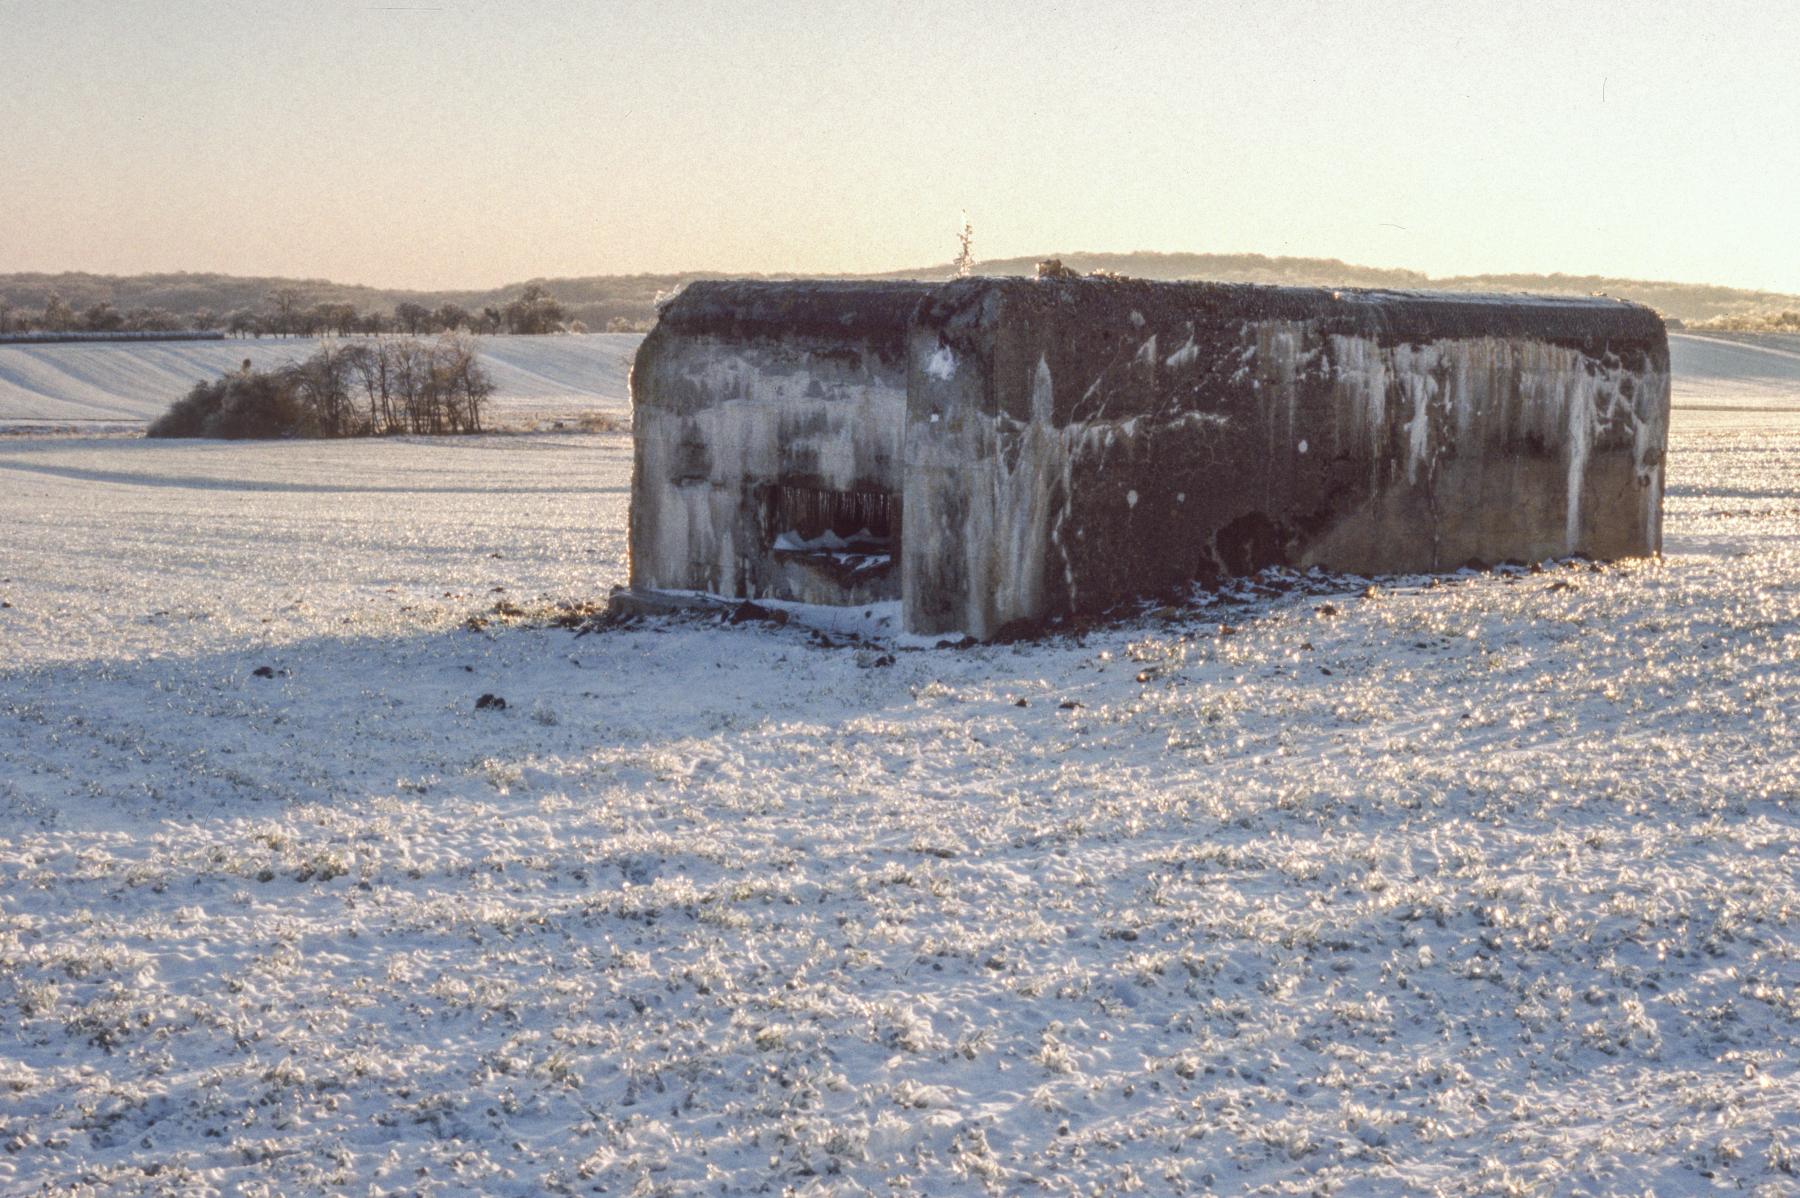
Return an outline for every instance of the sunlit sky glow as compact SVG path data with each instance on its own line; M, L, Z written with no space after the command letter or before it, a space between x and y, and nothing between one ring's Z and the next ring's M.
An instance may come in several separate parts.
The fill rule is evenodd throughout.
M966 209L981 258L1085 249L1311 254L1432 272L1563 271L1800 291L1800 16L1787 4L1003 3L546 2L0 3L0 270L201 271L317 277L387 286L480 287L537 276L677 270L872 271L948 261Z

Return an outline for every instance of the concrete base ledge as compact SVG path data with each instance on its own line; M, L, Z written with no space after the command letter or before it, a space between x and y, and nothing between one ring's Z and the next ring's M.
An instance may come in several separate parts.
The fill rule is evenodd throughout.
M607 613L609 617L638 616L664 616L680 614L727 614L742 604L744 600L732 600L710 595L699 595L615 586L609 596Z

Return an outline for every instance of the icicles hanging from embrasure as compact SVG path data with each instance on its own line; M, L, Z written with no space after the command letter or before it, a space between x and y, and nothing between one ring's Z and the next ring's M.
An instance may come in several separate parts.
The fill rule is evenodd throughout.
M842 491L778 483L770 489L768 530L772 541L792 546L854 547L869 552L891 552L899 522L900 498L895 493L877 490Z

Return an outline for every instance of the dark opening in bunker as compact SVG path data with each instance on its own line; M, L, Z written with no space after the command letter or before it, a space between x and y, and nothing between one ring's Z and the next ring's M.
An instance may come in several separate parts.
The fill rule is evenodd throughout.
M1199 573L1202 583L1215 582L1223 577L1252 575L1265 568L1287 564L1285 546L1288 534L1280 525L1261 512L1252 512L1231 521L1214 532L1212 561L1202 561Z
M899 555L900 495L874 487L842 491L781 482L767 489L767 525L771 549L779 555L801 557L857 573L890 569Z

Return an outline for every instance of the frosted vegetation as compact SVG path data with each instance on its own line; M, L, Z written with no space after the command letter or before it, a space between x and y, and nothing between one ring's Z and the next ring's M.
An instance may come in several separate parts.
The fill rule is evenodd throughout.
M619 435L250 444L18 439L0 447L0 1139L0 1191L27 1193L767 1193L1792 1194L1800 1183L1800 749L1800 418L1688 411L1672 425L1665 560L1263 593L1039 645L915 651L766 626L676 622L582 635L544 623L621 580L630 441Z
M216 437L230 439L372 436L408 433L435 435L483 432L483 416L495 387L469 337L446 333L433 341L404 337L325 342L305 361L261 371L249 365L216 380L198 383L146 429L149 437Z

